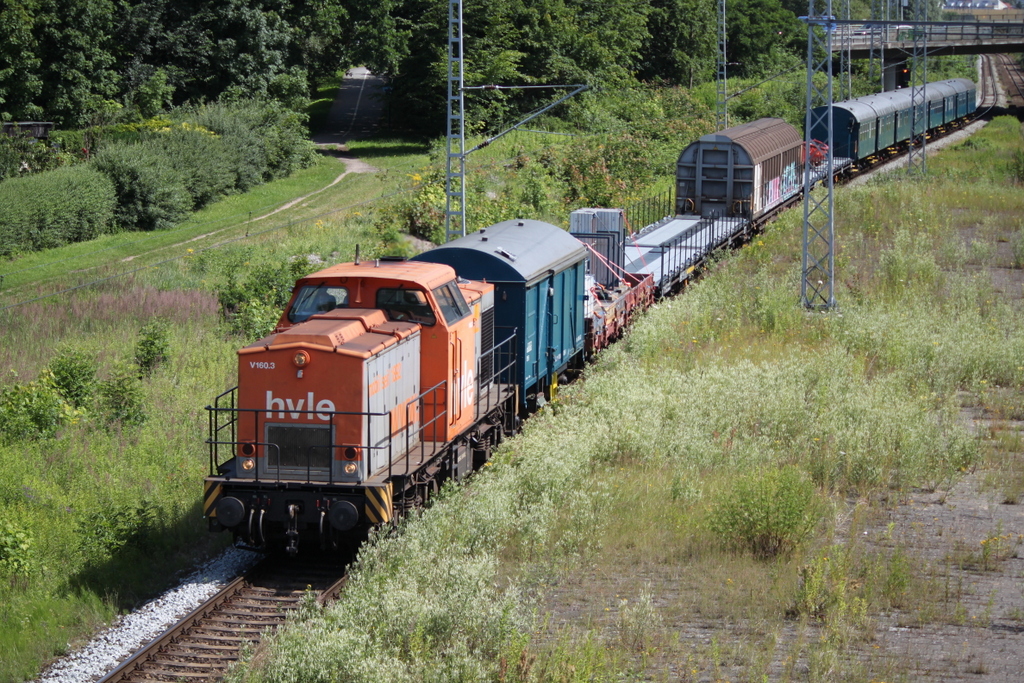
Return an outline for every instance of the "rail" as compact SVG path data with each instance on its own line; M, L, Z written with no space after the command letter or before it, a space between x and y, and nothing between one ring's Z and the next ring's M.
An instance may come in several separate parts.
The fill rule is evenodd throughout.
M231 664L237 660L243 647L259 641L264 633L280 625L288 611L295 608L308 590L316 591L319 605L336 600L345 586L346 576L342 565L333 566L318 562L299 565L269 558L233 581L136 652L101 679L100 683L124 683L149 680L218 680L226 674Z

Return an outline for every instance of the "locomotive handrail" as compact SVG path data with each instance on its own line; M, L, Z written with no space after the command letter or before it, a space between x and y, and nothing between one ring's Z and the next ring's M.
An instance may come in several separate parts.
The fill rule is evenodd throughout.
M258 446L269 443L258 439L240 440L234 426L238 424L240 413L254 413L253 431L258 434L261 428L259 413L268 412L266 408L241 408L235 405L234 397L237 391L237 386L222 393L212 406L206 407L210 414L210 438L206 439L210 447L210 476L219 473L219 468L235 456L235 447L247 444ZM347 443L332 443L326 446L307 447L307 452L312 448L342 449L353 446L361 449L368 454L368 465L373 463L372 453L388 450L389 475L393 464L393 444L394 436L391 412L354 411L297 410L288 409L287 413L308 416L329 416L328 423L335 426L337 416L359 417L367 419L366 443L357 444ZM387 418L388 433L382 445L376 446L374 437L379 431L374 429L373 418ZM437 402L435 398L434 405L434 417L422 424L416 434L422 435L429 427L434 427L437 420L445 416L446 410L436 411ZM443 385L444 381L417 396L409 403L422 403L429 394L436 394ZM278 477L288 468L280 463L280 456L277 465L271 466L264 460L264 468L275 472ZM232 425L232 437L229 441L217 438L220 431L228 425ZM219 446L232 446L231 455L220 462ZM307 455L305 468L307 472L306 483L313 483L310 460ZM253 473L251 481L265 480L271 472L261 475L258 468ZM231 395L231 407L220 407L219 399ZM326 483L345 483L336 481L332 470L328 466ZM221 414L227 414L231 417L221 425L216 417ZM434 433L434 442L437 435L435 426ZM271 444L276 448L280 451L278 444ZM368 470L367 477L373 474ZM317 479L316 483L325 483Z
M486 360L491 363L492 373L487 385L494 384L504 388L499 389L498 403L502 402L514 394L514 385L510 382L502 382L501 378L504 373L507 377L515 367L516 363L517 339L517 327L501 329L512 329L511 334L504 340L486 352L481 353L477 363L477 378L482 377L482 368ZM483 383L478 381L478 392L475 402L476 413L475 417L488 413L493 406L490 391L486 391Z

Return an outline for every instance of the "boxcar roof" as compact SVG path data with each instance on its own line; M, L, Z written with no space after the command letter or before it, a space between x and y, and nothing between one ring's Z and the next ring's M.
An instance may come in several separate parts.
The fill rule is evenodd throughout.
M681 158L693 163L686 153L698 146L706 147L710 144L734 144L744 149L751 159L751 164L755 165L766 159L771 158L790 148L803 142L803 137L793 126L778 118L765 118L706 135L702 137L683 151Z
M460 276L470 279L492 282L517 282L530 283L551 271L558 272L586 258L586 247L564 230L546 222L527 219L515 219L496 224L418 255L414 260L452 265Z
M862 102L871 107L877 116L883 116L889 114L895 113L897 109L895 105L890 98L876 94L857 98Z
M950 84L956 93L968 91L975 89L975 83L969 79L963 78L959 78L955 79L950 79L943 82Z
M878 113L874 107L866 100L869 98L857 98L833 103L833 110L839 110L849 112L856 121L861 122L867 122L878 118Z

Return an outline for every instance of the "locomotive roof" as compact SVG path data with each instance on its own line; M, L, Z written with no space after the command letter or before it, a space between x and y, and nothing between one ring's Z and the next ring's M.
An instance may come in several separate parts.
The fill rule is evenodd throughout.
M777 156L781 151L789 149L803 142L803 136L790 124L779 118L764 118L703 136L684 150L680 158L689 159L687 152L700 146L706 148L710 145L736 145L745 150L750 159L750 163L755 165L766 159Z
M322 281L349 278L368 278L391 279L410 282L428 289L436 288L455 279L455 273L451 267L436 263L424 263L409 261L366 260L359 263L343 263L334 265L301 278L297 284L314 284Z
M558 272L586 258L586 247L564 230L546 222L527 219L516 219L495 224L418 255L413 259L450 264L465 278L493 282L524 282L528 284L552 272Z

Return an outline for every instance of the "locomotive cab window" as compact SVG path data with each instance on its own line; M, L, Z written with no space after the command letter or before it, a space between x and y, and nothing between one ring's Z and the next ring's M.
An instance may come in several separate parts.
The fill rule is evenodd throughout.
M439 305L446 322L449 326L469 315L470 309L462 293L459 289L454 281L453 281L432 290L435 297Z
M414 322L427 326L433 326L436 322L436 316L424 292L419 290L383 288L377 291L376 300L376 306L387 314L389 320Z
M348 293L346 288L323 285L319 286L306 286L302 287L288 313L288 320L293 323L304 322L313 315L330 311L340 307L348 307Z

